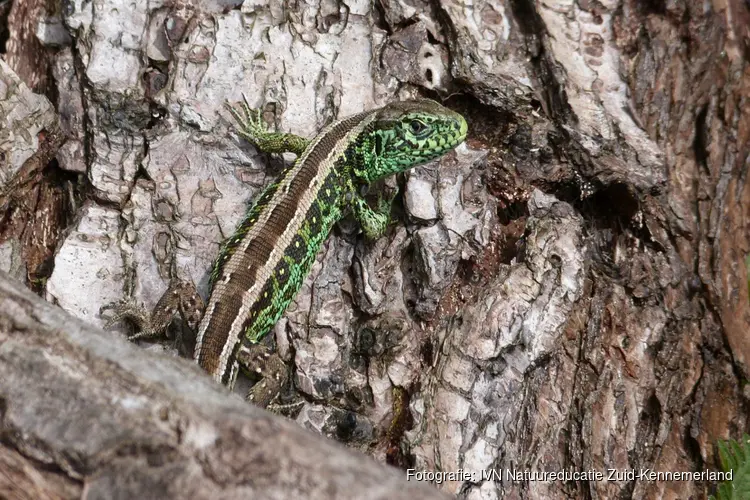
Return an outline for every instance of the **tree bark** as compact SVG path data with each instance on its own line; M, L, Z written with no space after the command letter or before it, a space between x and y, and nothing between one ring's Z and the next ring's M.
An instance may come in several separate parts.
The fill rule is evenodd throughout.
M296 423L401 467L430 471L466 471L480 475L436 485L463 498L703 498L716 486L712 481L535 481L522 477L486 478L480 471L639 470L686 472L718 469L716 441L748 432L746 380L750 374L750 305L746 260L750 252L750 7L747 2L648 1L574 2L411 0L174 3L162 8L110 1L67 3L61 13L48 13L44 26L64 25L72 39L44 35L64 142L0 139L7 152L40 148L43 154L5 156L0 255L4 267L72 315L100 325L99 306L128 295L152 307L174 273L197 282L202 292L220 241L232 232L248 201L278 170L280 161L260 155L236 137L222 103L239 100L242 91L278 129L310 136L334 118L417 94L436 98L465 115L470 124L469 139L455 153L389 182L402 188L396 224L379 240L367 243L348 220L334 231L298 298L273 332L277 349L294 370L294 386L283 402L297 403ZM25 471L46 463L67 472L75 450L40 457L20 433L0 458ZM18 137L35 139L40 129L54 130L54 118L39 116L35 121L6 120ZM163 355L158 373L172 381L174 361ZM18 378L35 364L13 365ZM163 458L158 442L142 447ZM44 481L47 470L37 470L29 481ZM174 494L185 495L178 482L169 482ZM65 484L50 483L49 491L65 491Z
M282 418L253 407L210 382L195 364L183 359L151 354L109 333L103 332L67 315L57 307L46 303L3 273L0 277L0 413L3 441L0 445L0 490L4 498L194 498L444 498L426 485L406 482L403 474L329 442Z

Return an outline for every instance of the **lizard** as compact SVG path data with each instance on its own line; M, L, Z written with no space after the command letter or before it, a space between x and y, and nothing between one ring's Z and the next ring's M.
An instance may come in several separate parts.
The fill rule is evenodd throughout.
M245 97L239 111L226 104L237 123L237 133L261 151L267 153L293 152L297 157L247 208L245 216L233 234L223 242L210 274L208 302L204 304L193 283L174 279L151 313L127 300L105 306L115 311L105 328L127 317L141 330L131 340L162 335L178 313L196 333L195 361L217 381L232 389L240 368L264 377L250 389L246 399L264 408L278 395L288 378L288 371L280 356L260 342L280 318L301 287L333 225L351 212L368 239L376 239L384 234L390 221L391 205L397 193L378 197L377 208L371 208L361 193L373 182L440 157L464 141L468 127L466 120L459 114L430 99L400 101L334 121L311 140L289 133L269 132L260 112L251 108Z

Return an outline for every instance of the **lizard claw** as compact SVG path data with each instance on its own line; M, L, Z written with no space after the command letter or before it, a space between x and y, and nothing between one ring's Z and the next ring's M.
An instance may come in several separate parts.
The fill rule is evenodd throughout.
M104 329L108 329L116 323L120 321L123 317L120 313L124 308L127 303L127 301L123 299L115 301L102 305L99 309L99 314L100 318L108 320L103 327ZM107 317L103 315L104 312L112 310L113 314Z
M227 102L225 105L232 115L237 123L237 131L241 136L256 146L259 140L268 134L268 129L262 118L262 112L258 109L254 109L250 106L245 94L243 92L243 101L241 104L241 113Z
M245 93L242 93L243 100L242 105L245 116L246 122L251 123L258 126L262 126L262 115L260 109L255 109L250 106L249 102Z
M140 327L148 324L150 320L150 314L131 300L123 299L100 306L99 313L101 318L102 313L111 309L112 315L107 320L103 328L108 329L117 323L124 319L128 319L132 321ZM137 336L140 337L142 332L138 332ZM131 341L133 336L130 336Z

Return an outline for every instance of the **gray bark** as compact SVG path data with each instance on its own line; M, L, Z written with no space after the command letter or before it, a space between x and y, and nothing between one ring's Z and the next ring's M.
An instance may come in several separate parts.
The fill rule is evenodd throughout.
M580 2L391 0L250 2L207 1L160 6L111 0L97 2L72 1L42 24L67 27L69 42L50 27L42 37L49 48L61 129L67 140L58 151L54 133L34 161L3 165L1 178L24 188L3 194L2 265L66 311L97 325L99 306L126 295L151 307L165 289L172 271L205 289L208 270L222 238L230 234L254 194L278 172L279 161L259 154L236 137L222 103L247 96L278 129L311 136L332 119L418 93L438 98L464 114L470 123L469 139L451 155L388 182L402 186L403 212L384 238L367 243L348 220L330 238L301 294L274 331L277 349L294 370L294 389L285 401L299 403L296 422L392 464L429 471L642 469L688 471L718 468L715 441L746 432L750 315L746 258L750 251L750 122L750 15L747 2L646 1ZM611 498L704 497L714 485L709 482L543 482L509 479L444 482L437 487L462 497ZM46 118L12 124L33 139ZM19 444L7 460L33 458ZM57 151L57 167L44 171L48 151Z

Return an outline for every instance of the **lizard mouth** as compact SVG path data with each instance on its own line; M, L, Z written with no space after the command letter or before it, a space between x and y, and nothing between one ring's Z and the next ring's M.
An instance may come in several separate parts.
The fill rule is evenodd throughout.
M452 122L451 126L452 132L446 142L445 149L448 150L460 145L466 138L468 130L468 125L465 119L461 115L456 113L452 118Z
M456 139L455 145L457 145L464 141L466 138L468 130L468 125L465 119L459 114L456 119L457 123L458 133Z
M460 140L462 143L465 139L467 135L468 129L468 125L466 121L463 117L464 116L460 116L459 119L459 132Z

